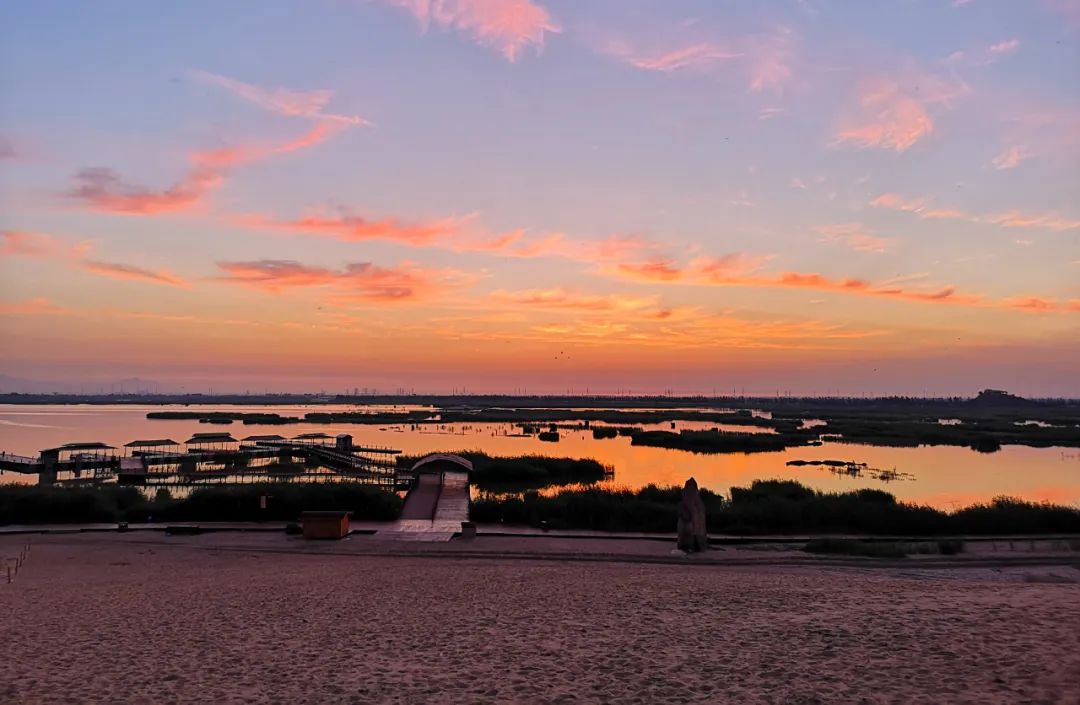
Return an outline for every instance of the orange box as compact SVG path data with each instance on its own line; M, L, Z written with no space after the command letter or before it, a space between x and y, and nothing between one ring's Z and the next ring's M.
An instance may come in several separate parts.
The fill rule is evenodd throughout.
M310 511L301 513L300 518L304 539L341 539L349 535L351 511Z

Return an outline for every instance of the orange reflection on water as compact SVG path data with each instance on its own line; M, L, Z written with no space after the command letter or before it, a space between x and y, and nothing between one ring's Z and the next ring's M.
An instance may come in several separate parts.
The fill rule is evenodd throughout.
M822 491L847 491L862 488L885 489L901 500L947 509L988 501L1001 495L1080 506L1080 453L1073 449L1007 446L997 453L982 454L963 447L948 446L897 448L832 443L769 453L709 455L632 445L627 437L594 441L590 431L562 431L558 444L514 435L519 430L511 424L458 424L416 427L302 423L283 426L233 424L211 430L228 430L236 437L259 434L295 435L307 432L350 433L357 444L392 447L411 455L440 451L478 450L493 455L539 454L594 459L615 469L614 486L637 488L649 484L680 485L693 475L703 487L727 494L732 486L747 486L755 479L794 479ZM0 406L0 450L36 456L40 449L74 441L102 441L117 446L138 438L172 438L179 441L208 428L196 421L146 420L147 411L192 410L188 407L92 406L44 406ZM787 460L847 460L879 469L911 474L915 479L884 482L868 476L850 478L817 466L788 467ZM297 417L311 411L356 410L346 406L276 407L221 407L200 410L273 412ZM19 476L3 473L0 482L19 481ZM677 429L699 425L679 422Z

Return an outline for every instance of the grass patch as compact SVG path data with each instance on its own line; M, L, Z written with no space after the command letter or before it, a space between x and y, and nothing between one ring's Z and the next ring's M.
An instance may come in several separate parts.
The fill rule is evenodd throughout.
M348 510L356 520L394 520L399 515L402 501L397 495L372 487L349 483L313 484L266 484L199 488L183 499L173 498L167 490L159 490L152 501L133 487L44 487L0 486L0 524L81 523L112 523L120 521L142 522L151 517L156 521L257 521L261 520L292 521L304 510ZM269 496L266 510L260 508L260 497Z
M513 497L483 497L473 502L469 517L475 522L540 526L544 524L553 529L579 529L609 531L672 532L676 525L676 509L682 490L674 487L663 488L651 485L637 491L625 490L610 490L595 488L563 491L551 496L542 496L535 492ZM724 502L723 497L702 489L701 494L707 508L711 506L716 510Z
M793 481L766 480L753 482L750 487L732 487L730 499L702 489L710 532L743 535L786 534L845 534L931 536L1080 533L1080 510L1068 507L1003 498L950 513L928 507L898 502L891 493L870 489L841 493L819 492ZM473 503L472 517L475 521L540 526L543 521L552 528L655 532L673 532L676 526L675 513L682 488L649 486L640 490L569 489L547 496L527 492L523 497L484 497Z
M470 483L482 491L495 492L513 492L557 486L592 484L613 477L613 470L592 459L577 459L531 455L498 457L475 451L455 452L473 464L473 471L470 476ZM404 467L409 467L420 458L403 456L400 461Z
M816 434L792 432L779 432L775 434L759 433L736 433L713 430L682 430L678 432L664 431L637 431L630 436L632 445L650 446L691 451L697 453L743 453L781 451L789 447L809 445L817 440Z

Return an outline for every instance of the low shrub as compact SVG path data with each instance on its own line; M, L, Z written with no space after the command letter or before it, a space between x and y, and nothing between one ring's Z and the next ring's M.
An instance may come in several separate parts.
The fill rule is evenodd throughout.
M147 520L222 521L294 520L304 510L351 510L356 520L393 520L399 515L402 500L395 494L372 487L349 483L330 484L276 484L208 487L196 489L186 497L175 500L166 489L158 490L153 500L148 499L135 487L44 487L0 486L0 524L81 523L114 523L122 521L142 522ZM267 509L260 509L260 497L268 496Z

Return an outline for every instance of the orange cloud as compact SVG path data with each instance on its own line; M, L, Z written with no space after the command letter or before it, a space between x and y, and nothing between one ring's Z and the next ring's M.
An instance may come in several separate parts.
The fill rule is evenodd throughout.
M88 260L81 263L81 267L85 270L99 275L112 278L145 282L181 288L190 288L190 283L167 270L152 270L124 264Z
M389 3L406 9L416 17L424 31L432 24L464 34L478 44L498 51L509 61L514 62L528 46L543 47L546 33L557 33L561 31L545 8L529 0L382 0Z
M63 315L69 314L70 310L52 303L48 299L40 297L21 302L6 304L0 302L0 315L11 316Z
M492 234L475 224L476 215L452 216L434 220L414 222L393 217L370 218L348 214L325 214L317 212L294 220L281 220L258 214L239 215L232 219L236 224L247 227L326 236L347 242L383 240L419 247L437 247L459 252L481 252L516 258L558 257L586 263L609 262L639 257L662 248L661 244L637 235L616 234L602 239L573 239L561 233L552 233L528 240L525 229L517 229L504 233Z
M684 271L670 259L655 259L638 263L624 263L617 265L617 271L628 278L654 282L667 282L679 280L683 277Z
M1080 310L1075 301L1060 302L1054 299L1035 297L1001 300L988 299L980 295L961 293L952 286L945 286L929 291L907 289L898 285L900 280L876 283L857 278L831 278L821 274L787 271L772 275L754 273L769 259L749 257L739 252L718 259L700 258L683 267L670 260L656 260L639 263L625 263L603 271L621 278L652 283L682 284L696 286L725 286L771 288L802 288L844 294L885 298L922 303L931 303L1035 312L1075 312Z
M341 271L304 265L292 260L264 260L242 262L217 262L218 266L225 274L223 281L247 285L275 293L295 288L316 287L329 287L340 301L357 300L379 302L398 302L419 299L462 285L465 278L458 272L451 270L434 270L417 267L406 262L396 267L381 267L368 262L350 263Z
M1005 305L1015 308L1024 310L1041 311L1051 311L1059 309L1059 304L1056 299L1052 299L1037 297L1028 297L1026 298L1009 300L1005 302Z
M691 277L713 282L723 281L732 277L745 277L757 271L773 258L769 256L755 256L740 252L724 254L718 257L708 256L699 257L690 262L688 269Z
M670 258L659 258L633 263L621 263L609 271L621 277L646 282L678 282L707 284L725 282L737 277L744 277L757 270L771 258L764 256L753 256L742 253L730 253L718 257L704 256L695 259L685 266L678 265Z
M493 292L493 296L497 299L511 304L556 309L568 309L586 311L637 311L656 307L656 297L630 297L613 294L609 295L587 295L559 287L551 289L534 289L512 292L500 290Z
M824 291L885 297L921 302L944 303L962 305L983 305L983 298L978 296L958 294L953 286L947 286L935 291L925 292L906 290L895 286L877 285L857 278L833 279L814 273L783 272L774 280L764 280L764 284L815 289Z

